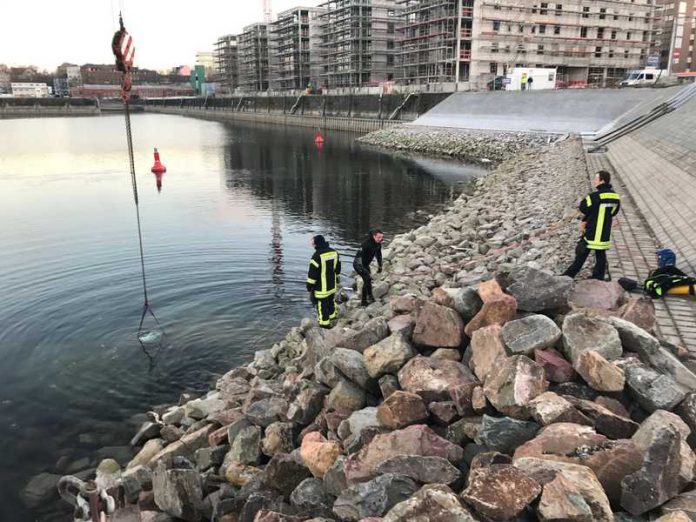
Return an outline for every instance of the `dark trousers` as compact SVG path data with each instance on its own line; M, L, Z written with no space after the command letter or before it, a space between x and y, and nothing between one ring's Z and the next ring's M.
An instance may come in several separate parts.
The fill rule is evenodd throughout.
M586 241L582 237L577 245L575 250L576 256L573 262L563 274L573 278L580 272L592 249L588 248ZM595 249L596 262L592 274L592 279L604 280L605 278L607 263L606 250L599 250Z
M322 328L331 328L330 324L332 320L337 318L338 312L335 302L335 295L332 295L325 298L314 298L319 324Z
M363 282L361 297L361 302L366 305L368 298L374 300L372 288L372 280L370 270L363 267L357 271L358 275L362 278Z

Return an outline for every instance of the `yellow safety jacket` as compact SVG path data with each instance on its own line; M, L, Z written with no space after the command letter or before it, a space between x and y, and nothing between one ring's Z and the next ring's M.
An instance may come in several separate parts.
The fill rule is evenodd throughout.
M586 222L586 226L584 236L588 248L595 250L605 250L610 248L611 244L611 232L613 217L617 215L620 209L620 196L614 192L611 184L603 183L597 187L597 190L589 194L579 205L579 209L584 216L583 220Z
M327 247L316 250L310 261L307 280L307 290L313 293L314 297L320 299L328 297L335 294L337 290L341 265L338 252L327 246Z

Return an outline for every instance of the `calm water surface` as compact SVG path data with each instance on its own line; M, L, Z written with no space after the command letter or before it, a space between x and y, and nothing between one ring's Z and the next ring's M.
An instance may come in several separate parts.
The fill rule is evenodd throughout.
M400 158L356 147L351 134L327 133L323 150L315 148L311 129L225 124L161 115L135 115L133 125L150 301L167 334L163 346L146 355L135 337L142 301L134 205L127 165L123 117L118 115L99 118L0 120L0 446L0 521L51 519L23 511L17 493L30 477L42 471L57 473L56 461L93 457L97 448L126 445L135 429L130 417L155 405L176 400L181 390L203 390L216 375L249 359L255 349L268 348L311 310L304 289L310 236L322 232L350 261L356 246L370 227L382 226L388 237L419 224L414 211L434 212L451 201L478 170L436 161ZM168 169L159 194L149 170L155 145Z

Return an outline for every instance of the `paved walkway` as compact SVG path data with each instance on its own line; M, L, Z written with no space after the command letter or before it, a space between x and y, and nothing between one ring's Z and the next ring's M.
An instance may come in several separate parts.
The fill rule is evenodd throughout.
M668 246L679 245L675 250L680 258L678 265L690 272L694 257L688 262L685 254L689 252L688 247L696 240L695 233L686 241L684 231L696 228L681 221L676 225L665 220L664 215L673 212L683 219L683 214L688 214L693 206L683 206L682 198L672 199L666 195L665 184L658 181L665 168L665 161L655 164L659 160L653 156L648 163L645 158L651 153L637 142L627 137L610 146L610 154L587 154L588 169L591 174L603 167L616 175L612 183L622 196L622 207L617 224L614 228L614 246L609 252L609 262L614 280L623 276L642 281L656 265L655 250L661 244ZM696 352L696 300L692 298L671 297L656 301L657 334L669 342L682 345ZM646 187L647 178L655 180ZM696 185L692 194L696 199ZM640 170L644 175L637 175Z

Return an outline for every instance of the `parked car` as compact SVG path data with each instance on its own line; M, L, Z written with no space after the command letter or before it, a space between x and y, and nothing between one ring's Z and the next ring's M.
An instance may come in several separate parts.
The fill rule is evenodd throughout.
M487 86L488 90L504 90L505 86L504 82L505 76L498 76L494 79L487 82Z

